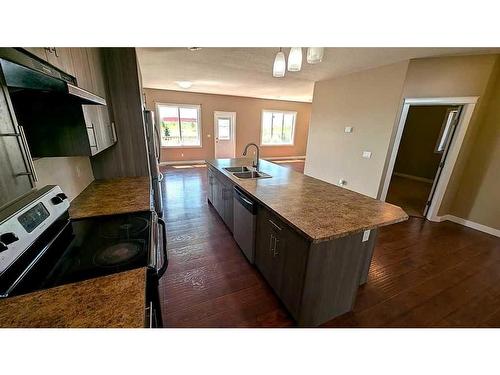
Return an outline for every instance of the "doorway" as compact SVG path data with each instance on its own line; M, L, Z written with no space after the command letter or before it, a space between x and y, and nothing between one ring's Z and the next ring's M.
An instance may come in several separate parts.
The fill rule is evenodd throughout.
M424 106L410 106L407 116L388 190L386 201L402 207L410 216L425 217L429 208L435 188L446 159L448 149L454 134L461 108L460 106L450 106L442 105Z
M478 97L445 97L441 98L406 98L403 104L393 144L388 156L386 172L381 184L379 199L394 203L402 207L412 216L424 217L432 221L442 221L443 217L439 216L438 212L447 187L474 110ZM422 164L421 155L425 152L427 159L427 165L426 174L417 172L416 164ZM425 125L430 127L430 121L434 122L432 131L427 131L427 135L419 134ZM417 141L421 142L425 137L426 145L419 145ZM411 122L421 126L415 129ZM412 142L418 145L408 146ZM404 153L408 154L405 161Z
M214 111L214 118L215 152L215 158L234 158L236 153L236 112L228 112Z

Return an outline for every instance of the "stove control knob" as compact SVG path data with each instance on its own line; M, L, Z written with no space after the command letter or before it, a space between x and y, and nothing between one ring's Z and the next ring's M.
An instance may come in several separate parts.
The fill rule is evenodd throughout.
M63 202L63 199L62 198L58 196L53 196L55 197L51 198L51 202L55 205L59 204Z
M58 197L62 199L63 200L68 198L66 194L64 193L58 193L57 196Z
M9 232L1 235L0 236L0 242L5 245L8 245L14 242L19 240L19 238L13 232Z

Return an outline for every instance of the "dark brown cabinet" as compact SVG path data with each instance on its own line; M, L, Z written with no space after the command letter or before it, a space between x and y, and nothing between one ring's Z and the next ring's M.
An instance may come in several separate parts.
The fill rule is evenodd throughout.
M80 87L97 94L108 100L107 96L107 84L105 70L103 52L98 48L71 48L71 57L73 62L75 77L79 86ZM99 105L83 105L82 109L84 113L85 122L90 146L91 155L95 155L113 145L116 141L116 136L113 128L114 124L110 118L108 107Z
M74 70L73 60L71 54L70 48L50 47L26 47L24 49L32 54L45 61L49 63L60 70L68 74L73 76L75 75Z
M208 186L207 197L231 232L233 232L233 191L234 185L229 179L210 167L208 169Z
M270 211L260 205L257 217L256 250L255 263L259 270L282 301L295 319L299 319L300 305L307 257L310 245L309 242L299 235L280 220L273 215Z
M21 130L17 124L10 98L1 71L0 73L0 207L1 207L22 195L30 191L35 185L35 175L33 163L31 157L27 152L27 146L24 141Z

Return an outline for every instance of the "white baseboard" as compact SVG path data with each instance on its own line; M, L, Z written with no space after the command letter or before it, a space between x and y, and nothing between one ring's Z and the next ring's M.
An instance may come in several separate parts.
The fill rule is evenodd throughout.
M160 166L171 165L182 165L201 164L205 164L206 161L204 160L182 160L180 161L171 161L163 162L159 163Z
M301 159L305 160L306 156L287 156L283 157L265 157L261 159L272 161L273 160L290 160Z
M418 176L411 175L397 172L394 172L393 175L394 175L405 178L414 180L428 183L432 184L433 183L433 179L430 179Z
M436 216L434 221L441 222L446 220L454 222L458 224L466 226L470 228L478 230L495 236L500 238L500 230L481 224L468 220L452 215L445 215L441 216Z

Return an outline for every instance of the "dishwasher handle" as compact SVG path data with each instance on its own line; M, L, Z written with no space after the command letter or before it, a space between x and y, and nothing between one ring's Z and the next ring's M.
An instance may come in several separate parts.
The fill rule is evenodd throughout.
M237 201L251 213L255 216L257 209L257 204L247 195L240 189L236 186L234 188L234 197L235 201Z

